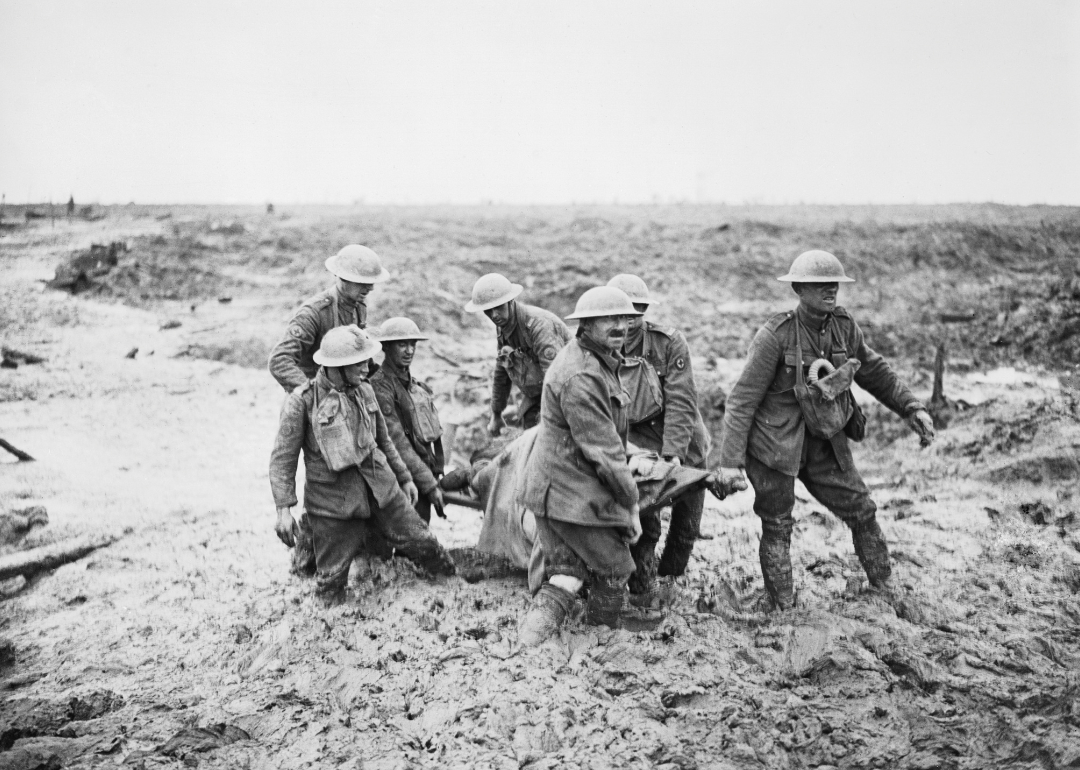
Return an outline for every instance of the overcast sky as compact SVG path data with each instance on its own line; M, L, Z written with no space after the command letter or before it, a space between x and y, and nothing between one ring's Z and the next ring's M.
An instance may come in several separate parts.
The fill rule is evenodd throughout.
M74 197L81 202L494 202L521 203L690 201L860 203L983 201L1080 204L1080 1L850 2L502 2L148 2L0 0L0 189L10 202Z

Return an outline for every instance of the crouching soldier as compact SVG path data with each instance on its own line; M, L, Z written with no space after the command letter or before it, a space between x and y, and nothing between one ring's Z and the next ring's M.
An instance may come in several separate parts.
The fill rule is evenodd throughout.
M544 381L539 429L518 490L524 506L534 514L545 561L545 579L519 631L522 645L537 645L558 629L576 600L576 593L588 582L587 623L615 627L646 627L658 624L659 614L626 607L626 584L635 567L629 546L641 536L638 489L626 459L628 396L619 379L628 317L640 315L622 290L606 286L589 289L579 299L574 313L567 319L582 319L575 338L555 358Z
M297 504L295 477L299 455L303 449L306 475L304 501L311 527L316 564L317 594L330 602L343 598L352 559L363 550L371 528L402 555L434 574L454 574L452 559L412 508L418 495L410 474L391 441L373 389L366 377L369 358L380 349L379 343L354 324L327 331L313 359L321 366L313 381L306 381L289 395L281 412L280 425L271 457L269 476L277 510L276 534L286 545L294 545L294 525L291 509Z
M367 315L366 299L376 284L384 282L391 276L372 249L358 244L349 244L325 261L325 267L336 279L332 286L305 301L291 319L282 338L271 352L268 365L271 373L288 394L315 376L318 366L313 357L326 333L336 327L353 324L362 329L366 327ZM305 513L300 518L291 567L292 573L311 576L316 566L311 544L311 530Z
M873 587L891 591L889 552L876 516L876 506L854 465L848 437L860 440L866 425L848 388L852 380L909 423L926 445L935 437L930 415L880 355L867 345L858 323L836 302L839 284L851 282L836 256L816 249L799 255L781 281L790 282L800 301L795 310L776 315L761 328L752 341L746 366L727 401L721 448L720 486L726 491L746 489L743 468L755 491L754 510L761 520L760 560L765 586L775 608L790 609L795 601L790 553L796 478L801 479L809 493L847 524L852 533L855 552ZM816 384L817 375L836 369Z
M668 462L696 469L704 469L710 446L709 435L698 407L697 393L686 339L680 331L656 325L636 316L629 320L627 337L622 351L627 358L623 375L632 399L629 440L638 447L655 452ZM699 532L706 490L699 487L673 501L669 528L662 554L657 561L656 549L661 533L659 509L642 517L643 537L631 548L637 567L629 585L632 602L645 606L671 602L674 594L673 578L683 575ZM644 314L652 303L646 283L635 275L621 274L607 283L624 291L630 298L636 310Z
M444 471L444 454L441 440L442 430L430 387L412 377L410 370L418 341L428 339L409 318L397 317L384 322L376 333L386 356L378 372L370 378L391 438L419 490L416 510L425 523L430 522L432 507L440 517L445 517L442 491L438 482Z
M467 312L483 312L497 327L497 358L493 377L490 406L491 414L488 429L491 436L498 436L505 424L502 415L511 394L512 385L516 385L522 397L518 412L520 425L524 430L536 426L539 420L541 395L545 374L557 354L570 339L570 333L563 321L549 311L516 301L523 288L520 284L513 284L501 274L493 273L483 276L475 282L470 302L464 307Z

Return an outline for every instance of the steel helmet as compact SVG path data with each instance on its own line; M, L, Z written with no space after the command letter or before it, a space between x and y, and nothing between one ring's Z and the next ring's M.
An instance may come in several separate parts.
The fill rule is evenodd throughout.
M417 325L410 319L406 317L395 317L386 320L381 325L376 335L381 342L427 340L430 338L421 333Z
M506 303L515 298L522 292L523 288L520 284L512 283L502 275L497 273L490 273L483 276L476 281L472 290L472 300L464 306L467 312L479 312L497 307Z
M656 301L650 298L648 288L644 281L638 276L630 274L620 274L611 279L606 285L620 289L627 294L634 304L643 304L648 305Z
M800 254L793 262L787 274L778 278L778 280L788 282L831 283L835 282L840 283L854 282L854 279L847 277L839 260L831 253L821 250L811 250Z
M610 316L639 316L643 314L634 308L630 297L621 289L610 286L601 286L588 289L579 297L574 312L565 318L570 319L579 319Z
M381 350L381 345L366 332L354 324L333 328L323 336L319 349L313 356L314 361L322 366L335 367L355 364L369 359Z
M334 275L341 279L355 283L370 284L380 283L389 279L390 273L383 267L377 254L368 247L357 244L351 244L344 247L335 255L326 260L326 268Z

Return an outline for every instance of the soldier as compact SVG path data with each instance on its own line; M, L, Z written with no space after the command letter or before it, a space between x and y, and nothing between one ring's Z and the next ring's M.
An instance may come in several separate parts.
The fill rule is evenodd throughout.
M519 495L526 508L534 514L545 561L545 579L521 627L520 640L523 645L539 644L559 628L585 582L590 582L586 613L587 623L613 627L656 626L660 615L626 607L626 584L635 567L629 546L641 537L638 490L627 462L626 448L629 398L619 378L628 317L640 315L622 290L605 286L586 290L569 319L582 319L575 338L556 357L544 382L538 433L519 485Z
M867 346L861 329L844 308L835 305L839 284L851 282L836 256L816 249L799 255L781 281L790 282L800 301L796 310L775 315L760 329L751 344L746 367L727 400L721 447L720 486L726 491L746 489L743 468L755 490L754 510L763 523L759 554L765 586L775 608L784 610L795 606L789 549L793 523L794 479L799 478L810 493L851 528L856 554L872 586L892 594L891 571L887 546L876 518L876 506L853 463L848 436L861 440L866 425L849 391L834 399L840 412L827 431L813 408L806 369L826 365L854 374L854 381L907 422L927 446L935 437L931 416L880 355Z
M444 456L441 439L442 429L433 400L433 393L428 386L412 377L410 370L418 341L428 339L409 318L397 317L386 320L381 326L377 335L385 355L381 368L371 379L390 436L419 490L416 510L425 523L429 523L433 506L438 515L445 518L443 496L438 480L444 473Z
M636 316L629 319L627 337L622 351L630 364L635 359L645 359L658 379L659 398L654 397L655 387L643 387L642 379L654 377L647 367L639 367L638 387L630 389L633 401L629 441L639 447L657 452L665 461L704 470L710 447L710 438L699 409L689 350L684 336L679 330L656 325ZM629 585L632 603L646 605L671 602L674 591L671 578L683 575L699 531L706 490L699 489L683 495L673 502L669 529L662 554L658 563L655 549L661 534L659 510L642 517L643 537L631 548L637 567ZM636 310L644 314L652 303L646 283L636 275L622 274L610 280L607 285L621 289L629 296Z
M556 355L570 339L570 332L563 321L548 311L516 301L523 288L497 273L490 273L477 280L472 291L472 300L464 307L467 312L483 312L496 325L498 354L493 379L491 397L491 416L488 427L491 436L497 436L505 426L502 414L508 402L512 384L517 386L523 397L518 411L521 427L527 429L538 425L544 376Z
M281 412L280 426L270 460L270 480L277 510L276 534L287 546L294 546L294 525L291 510L297 503L295 480L298 459L303 449L306 475L304 501L312 531L317 573L317 595L331 603L343 598L351 562L364 548L370 528L400 553L434 574L454 574L452 559L412 508L418 492L388 433L373 388L367 379L368 361L381 346L355 324L327 331L313 359L321 366L313 381L306 381L289 395Z
M269 358L269 371L287 392L291 392L315 376L318 367L313 358L325 333L338 326L354 324L363 330L367 319L366 297L375 285L390 278L375 252L362 245L350 244L326 260L327 270L336 277L336 284L305 301L290 320L283 338L273 349ZM311 532L305 513L300 518L298 534L292 560L292 572L299 575L312 575L315 569L315 557L311 543Z

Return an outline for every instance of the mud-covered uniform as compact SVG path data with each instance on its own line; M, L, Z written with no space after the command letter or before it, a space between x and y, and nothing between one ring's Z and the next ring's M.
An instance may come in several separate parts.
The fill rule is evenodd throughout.
M295 476L299 457L303 449L305 473L304 503L312 529L319 593L332 594L345 588L351 560L368 546L371 535L385 541L395 550L433 573L453 574L454 568L449 556L412 507L401 487L412 480L389 435L373 389L367 381L339 392L321 371L313 381L307 381L288 396L282 409L279 429L271 456L269 478L277 508L296 506Z
M315 376L320 366L313 361L313 354L319 349L323 336L334 327L354 324L362 328L366 328L367 310L364 299L354 300L340 294L335 285L305 301L292 317L281 340L271 352L268 363L269 371L288 394ZM310 574L315 567L315 557L312 545L311 529L306 512L301 515L292 558L292 571L298 575Z
M710 438L700 411L688 348L684 335L678 330L653 324L645 321L638 333L626 340L623 350L628 360L625 370L632 371L633 358L645 359L659 380L659 393L652 393L647 385L650 375L645 370L630 393L634 402L628 439L637 446L656 452L664 458L677 458L686 467L704 469L710 446ZM630 581L630 591L637 592L646 591L656 575L682 576L697 538L704 505L705 489L699 489L684 495L673 502L669 529L662 555L657 561L656 548L661 532L659 510L641 516L642 536L631 550L638 568Z
M538 433L519 486L519 496L526 508L534 513L544 555L546 576L571 575L584 581L599 580L608 587L621 588L634 570L634 563L622 534L629 527L632 507L638 502L638 490L626 460L627 412L630 400L619 379L621 356L614 356L580 334L556 355L544 381Z
M571 338L570 331L562 320L547 310L511 300L509 304L510 316L508 323L497 331L497 358L493 376L491 396L491 412L501 416L509 400L512 385L516 385L522 394L519 416L522 428L534 427L539 421L540 404L545 374L558 353Z
M842 431L828 439L814 437L805 428L803 415L795 394L796 366L807 368L818 358L826 358L837 368L851 357L862 362L854 381L890 409L905 419L923 407L883 358L866 344L862 330L848 312L839 306L817 328L801 308L774 316L758 331L751 344L746 367L727 399L721 446L721 467L744 467L756 495L754 511L763 520L760 556L766 587L775 601L780 596L784 605L792 594L792 578L789 554L795 478L799 478L810 493L852 529L855 550L872 584L884 583L891 573L887 547L876 519L876 507L853 462L847 435ZM796 322L802 326L803 361L796 361Z
M288 393L314 377L319 368L313 359L314 353L319 349L323 336L333 328L353 324L362 329L366 328L367 310L364 299L353 300L339 293L336 285L306 300L290 320L283 337L273 349L269 358L269 371Z
M411 475L420 493L416 508L417 512L425 522L430 522L431 502L427 495L438 486L438 480L444 473L444 454L441 440L442 430L431 389L425 384L412 377L408 369L398 369L388 357L371 380L389 435Z

